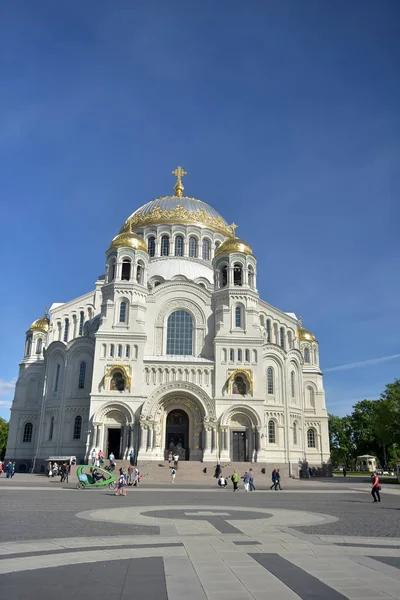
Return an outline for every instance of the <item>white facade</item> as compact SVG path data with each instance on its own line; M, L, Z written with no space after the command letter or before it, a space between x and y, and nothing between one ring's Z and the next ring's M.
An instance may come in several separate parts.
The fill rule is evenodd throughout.
M293 466L306 459L313 467L329 462L328 423L318 345L313 335L298 325L294 313L284 313L260 299L257 290L257 262L248 245L233 236L233 230L208 204L182 196L179 178L175 196L158 199L140 208L129 218L107 252L105 276L96 282L94 290L70 302L52 304L50 320L38 319L27 332L27 339L12 408L6 457L30 470L33 460L36 468L51 456L75 456L83 463L95 447L124 459L133 447L140 461L161 460L171 446L177 446L182 458L201 461L250 461Z

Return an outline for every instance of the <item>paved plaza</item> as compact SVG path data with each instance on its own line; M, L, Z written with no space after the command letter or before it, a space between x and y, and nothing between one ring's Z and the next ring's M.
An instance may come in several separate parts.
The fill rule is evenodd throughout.
M373 504L366 485L350 482L289 482L282 492L261 489L252 493L204 487L166 485L129 489L126 497L117 497L108 489L78 491L41 477L17 476L13 481L0 480L1 523L0 532L0 600L56 599L114 600L134 597L145 600L181 600L258 600L275 597L281 600L392 599L400 599L400 491L397 486L385 486L382 504Z

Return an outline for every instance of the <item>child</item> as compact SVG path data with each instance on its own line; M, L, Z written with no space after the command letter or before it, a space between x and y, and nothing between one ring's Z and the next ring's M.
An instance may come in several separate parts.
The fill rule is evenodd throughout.
M117 496L120 495L126 496L126 475L123 473L119 476L118 485L116 493Z

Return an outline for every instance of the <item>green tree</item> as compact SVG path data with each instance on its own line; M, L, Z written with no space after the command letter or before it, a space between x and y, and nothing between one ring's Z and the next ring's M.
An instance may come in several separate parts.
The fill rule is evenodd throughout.
M355 454L355 450L352 433L352 428L351 417L348 416L340 417L333 415L329 415L329 434L330 438L331 460L334 465L342 465L349 466Z
M9 423L2 418L0 416L0 460L4 459L6 449L8 434L9 427Z
M396 379L393 383L387 384L384 391L381 395L380 399L377 403L376 410L376 425L375 423L376 434L385 451L384 463L390 455L392 457L396 456L397 450L400 446L400 380ZM386 451L388 448L388 454Z

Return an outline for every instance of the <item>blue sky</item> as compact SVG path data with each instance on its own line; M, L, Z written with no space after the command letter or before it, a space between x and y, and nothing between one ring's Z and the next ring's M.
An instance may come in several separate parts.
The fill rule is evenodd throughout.
M229 221L239 224L237 233L252 245L258 264L258 285L261 297L282 310L304 315L304 325L315 333L319 341L329 411L343 415L357 400L377 397L387 383L400 376L399 241L400 84L399 79L400 4L396 1L305 1L177 0L56 2L3 2L0 18L0 170L2 281L0 300L0 415L7 417L28 325L43 314L44 305L69 300L91 289L97 276L104 271L104 251L128 215L150 199L171 193L175 181L170 172L180 163L189 173L185 180L186 192L211 204Z

